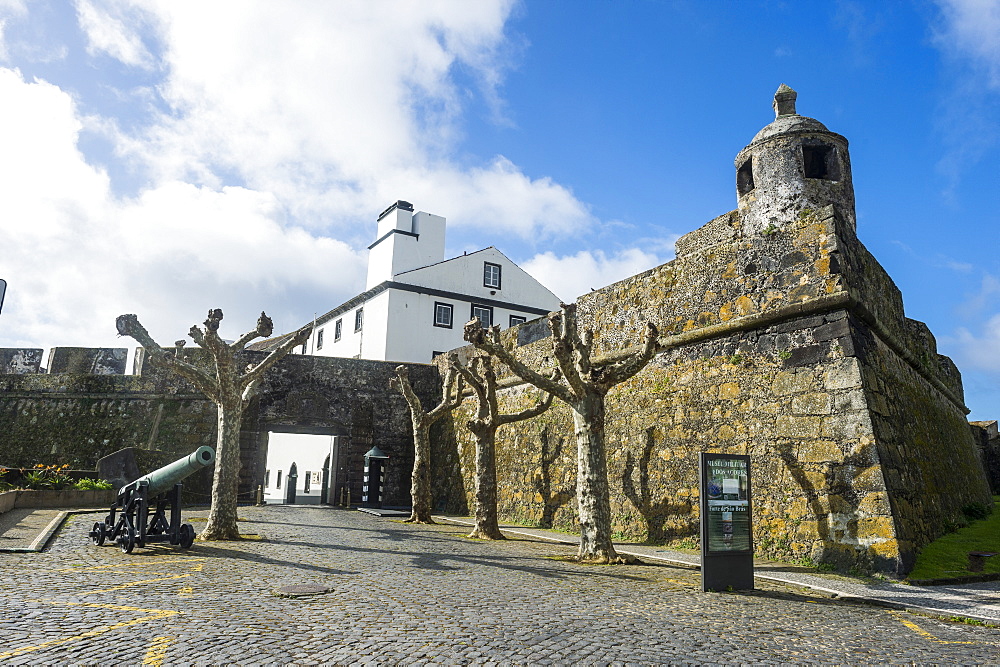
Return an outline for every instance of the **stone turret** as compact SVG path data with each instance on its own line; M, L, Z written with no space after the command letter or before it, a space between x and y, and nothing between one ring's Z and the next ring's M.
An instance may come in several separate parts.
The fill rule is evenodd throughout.
M760 131L736 157L738 206L743 233L749 235L777 229L794 220L806 209L817 210L833 203L845 228L840 230L853 236L856 230L854 197L847 138L830 131L817 120L797 114L795 108L797 93L783 83L774 95L775 120Z

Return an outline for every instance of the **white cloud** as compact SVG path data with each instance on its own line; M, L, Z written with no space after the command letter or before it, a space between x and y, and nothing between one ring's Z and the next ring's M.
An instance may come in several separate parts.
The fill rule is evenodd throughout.
M657 266L667 260L656 255L638 248L627 248L610 256L602 251L581 251L571 255L559 257L550 251L537 255L522 265L525 270L551 290L565 302L571 302L584 293L597 289Z
M1000 372L1000 312L990 318L983 326L980 332L974 333L965 328L959 328L954 337L949 337L948 344L959 349L957 355L962 368L995 372Z
M88 0L77 0L76 5L78 22L88 41L87 50L90 55L103 53L128 65L147 69L152 66L152 57L144 45L137 28L141 23L138 10L132 10L123 2L113 0L103 3L103 8Z
M352 228L398 198L447 216L453 226L488 227L496 234L529 239L578 232L591 216L570 191L547 178L530 177L501 155L481 165L455 159L463 115L476 87L494 104L508 60L504 27L512 2L500 0L493 2L343 2L323 4L273 3L161 4L151 20L163 49L166 78L158 90L171 109L148 131L121 139L123 148L146 163L157 179L190 181L215 187L235 183L272 193L306 226L335 230ZM471 71L473 83L462 78Z
M0 196L4 213L0 218L0 276L8 281L3 317L3 346L114 345L114 317L122 312L136 312L161 342L173 342L212 307L221 307L229 314L232 337L251 327L262 307L268 310L281 330L301 325L311 308L333 305L362 287L363 258L342 242L314 235L284 221L284 211L272 195L241 188L214 189L177 182L163 182L135 198L119 199L112 195L106 173L87 164L76 145L81 124L70 96L45 82L25 82L17 71L0 68L0 142L6 149L0 157Z
M935 40L939 47L955 55L967 58L986 73L986 79L992 87L1000 89L1000 3L995 0L938 0L945 23L937 28Z
M11 18L21 17L28 11L23 0L0 0L0 61L6 61L9 57L9 53L6 35L7 37L8 24Z

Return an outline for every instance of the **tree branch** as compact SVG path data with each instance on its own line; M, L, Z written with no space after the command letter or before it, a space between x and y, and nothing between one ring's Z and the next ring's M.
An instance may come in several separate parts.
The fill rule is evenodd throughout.
M255 329L246 333L231 345L230 348L235 351L243 350L248 343L257 338L268 338L273 332L273 321L262 311Z
M569 388L533 370L515 358L512 353L503 346L499 337L499 330L494 327L488 331L484 329L478 319L473 319L464 326L464 338L478 349L496 357L509 368L512 372L523 380L542 390L554 395L570 405L574 404L578 399Z
M565 304L561 304L562 311L550 313L548 317L548 323L553 335L553 354L570 389L575 395L581 399L586 395L586 387L585 382L580 372L580 367L577 362L578 355L575 350L575 342L573 338L575 327L571 321L575 319L575 311L571 310Z
M627 380L644 368L659 350L657 326L647 321L641 350L625 359L601 368L604 383L609 387Z
M518 413L503 415L498 415L497 419L498 425L503 425L523 420L537 416L548 410L551 405L553 398L553 394L547 392L543 392L535 406L524 410Z
M425 415L429 424L435 422L447 413L460 405L462 401L463 385L463 377L453 368L449 366L444 379L442 391L442 401L434 408ZM452 398L452 386L455 386L454 396Z
M215 380L210 375L200 368L183 360L180 355L183 348L183 341L175 342L175 352L173 357L169 356L160 345L155 342L134 314L119 315L115 322L119 336L129 336L138 342L148 354L150 359L162 365L188 380L200 391L217 403L219 396Z
M242 395L245 402L252 395L258 381L262 378L263 374L292 349L308 339L312 331L312 325L310 324L301 328L290 338L278 348L272 351L265 359L242 375L239 379L239 385L244 387Z

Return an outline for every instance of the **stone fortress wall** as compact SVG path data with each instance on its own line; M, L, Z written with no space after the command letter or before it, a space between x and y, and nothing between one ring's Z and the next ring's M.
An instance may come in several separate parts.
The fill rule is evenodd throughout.
M644 321L656 324L665 348L643 372L609 393L607 433L614 531L625 539L680 543L698 539L698 454L702 451L749 454L752 461L756 552L763 557L804 559L903 575L912 567L917 550L960 521L965 505L993 503L981 453L965 416L960 375L949 358L939 355L927 326L905 317L899 290L857 237L847 141L816 121L794 114L794 92L784 89L776 98L777 117L736 159L739 207L679 239L673 261L579 298L581 326L593 329L595 350L606 355L638 343ZM570 411L556 400L553 410L533 420L503 427L498 437L501 513L508 518L572 529L575 522L575 444ZM552 367L551 347L540 321L505 334L521 357L540 367ZM458 457L442 450L441 465L459 465L471 490L472 437L462 426L458 427ZM506 395L506 409L520 409L535 393L515 384ZM454 419L461 426L472 407L470 399Z
M187 454L202 445L215 446L217 430L217 406L184 380L148 362L139 350L135 375L124 375L127 350L99 348L52 348L48 370L41 368L42 349L0 349L0 465L19 467L66 463L76 469L93 469L98 460L126 447L157 454L144 459L166 462ZM355 499L360 498L363 456L375 443L394 459L386 483L386 501L391 504L408 504L412 438L406 403L402 396L388 389L388 378L397 364L365 360L289 355L266 374L256 398L245 413L241 433L241 499L251 501L254 489L263 482L269 431L342 435L341 463L345 466L344 480ZM432 401L440 380L435 366L408 364L414 388L425 402ZM211 485L210 470L184 483L204 496ZM196 363L211 364L203 350L185 349L186 358ZM261 360L265 353L246 351L247 363Z

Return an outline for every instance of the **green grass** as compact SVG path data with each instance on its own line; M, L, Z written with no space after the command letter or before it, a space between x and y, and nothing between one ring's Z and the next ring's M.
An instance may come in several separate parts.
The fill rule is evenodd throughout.
M1000 496L994 496L994 511L987 518L972 522L965 527L941 537L922 549L917 558L916 564L908 578L912 580L952 578L980 574L1000 573L1000 555L986 559L984 571L978 574L968 571L968 553L973 551L1000 552Z

